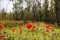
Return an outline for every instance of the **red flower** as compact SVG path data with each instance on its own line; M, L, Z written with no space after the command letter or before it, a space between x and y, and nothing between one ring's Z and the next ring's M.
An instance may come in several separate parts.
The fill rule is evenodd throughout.
M29 23L27 26L27 29L31 29L32 27L31 23L30 25Z
M0 38L5 38L5 36L0 36Z
M45 29L49 29L50 26L48 25L44 26L47 28Z
M17 29L16 28L12 28L13 31Z
M3 28L1 24L0 26L0 30Z

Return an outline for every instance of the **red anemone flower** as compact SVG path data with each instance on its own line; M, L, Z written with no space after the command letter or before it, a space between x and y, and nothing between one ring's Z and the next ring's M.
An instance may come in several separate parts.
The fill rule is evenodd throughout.
M5 38L5 36L0 36L0 38Z
M3 28L1 24L0 26L0 30Z
M17 29L16 28L12 28L13 31Z
M54 31L54 30L51 26L47 25L46 26L46 30L47 32L51 30Z
M51 27L48 25L45 26L47 30L48 29Z
M46 28L47 29L48 29L52 30L53 28L51 26L47 25Z
M31 23L30 25L29 23L26 27L28 28L26 29L31 29L32 27Z

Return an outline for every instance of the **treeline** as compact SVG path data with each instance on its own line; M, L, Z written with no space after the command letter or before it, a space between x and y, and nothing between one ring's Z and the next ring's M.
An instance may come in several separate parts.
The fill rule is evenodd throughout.
M13 9L14 13L10 12L12 13L9 14L4 13L6 14L2 13L2 14L6 16L1 16L3 17L1 18L4 19L6 17L6 19L17 20L22 20L27 21L25 20L36 21L43 21L53 23L57 22L58 25L60 25L60 0L49 0L51 1L47 0L43 0L44 1L43 4L41 2L43 1L41 0L9 0L13 2ZM26 2L27 6L24 10L24 6L23 3ZM2 9L2 11L3 11L3 10Z

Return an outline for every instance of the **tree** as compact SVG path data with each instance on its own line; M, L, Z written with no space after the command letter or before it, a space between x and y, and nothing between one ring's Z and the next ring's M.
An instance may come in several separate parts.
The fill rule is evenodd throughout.
M50 1L46 0L45 0L44 4L45 16L45 21L48 22L49 22L49 14L48 16L49 12L48 7L48 2Z
M55 2L55 7L56 17L57 23L60 27L60 0L54 0Z
M19 19L20 13L21 9L22 11L23 6L21 5L23 2L23 0L12 0L13 4L13 6L14 16L15 20L19 20L20 18Z
M31 5L32 1L33 0L25 0L27 4L27 9L26 7L27 14L26 14L28 18L27 19L27 20L31 20L31 13L32 3Z
M50 9L49 13L50 11L49 16L49 22L51 23L55 23L55 19L56 21L55 17L56 19L54 8L54 0L51 0L50 5Z
M41 7L41 0L36 2L38 2L38 9L37 7L38 11L37 9L38 16L37 20L38 18L38 21L41 21L42 19Z
M33 15L31 16L33 16L33 20L38 21L42 20L42 16L41 9L41 0L34 0L32 4L33 4L32 11Z
M7 14L4 8L1 10L1 15L2 19L6 19L6 14Z

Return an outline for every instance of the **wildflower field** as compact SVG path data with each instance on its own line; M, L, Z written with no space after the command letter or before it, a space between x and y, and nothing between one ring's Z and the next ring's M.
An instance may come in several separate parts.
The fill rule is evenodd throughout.
M51 24L43 22L32 22L30 21L26 23L23 22L25 21L19 21L7 20L3 20L1 21L0 19L0 40L60 40L60 30L59 26L58 26L55 24Z

